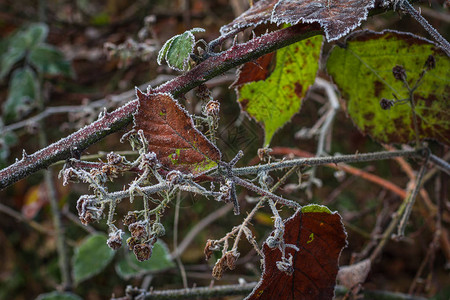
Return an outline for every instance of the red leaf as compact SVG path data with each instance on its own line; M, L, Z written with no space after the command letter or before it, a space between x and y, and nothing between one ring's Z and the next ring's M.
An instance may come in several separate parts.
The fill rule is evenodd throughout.
M277 248L271 248L265 243L263 248L264 258L264 270L261 280L246 300L263 299L277 299L281 300L296 299L308 300L325 299L332 299L334 295L334 290L338 268L338 262L341 251L346 244L346 234L342 224L341 218L337 212L331 213L326 207L315 205L309 205L298 211L284 223L285 227L284 240L286 244L292 244L298 247L299 251L287 246L285 258L292 255L293 274L279 270L276 263L281 261L281 251Z
M136 130L142 129L149 145L148 150L155 153L161 164L170 170L177 170L186 173L190 173L198 175L217 166L217 162L221 160L221 153L200 131L195 128L192 119L186 110L184 110L170 94L157 93L148 95L137 89L137 95L139 99L139 107L137 112L134 117Z
M272 22L281 23L287 23L294 25L300 22L309 23L318 22L325 31L326 37L328 41L338 39L360 25L361 22L367 18L369 8L374 8L375 0L335 0L331 1L327 0L280 0L275 6L272 16Z
M220 29L221 33L225 34L235 29L241 29L269 22L280 24L287 23L293 25L300 23L311 23L315 22L319 23L324 30L328 41L332 41L341 37L360 25L362 21L366 19L368 14L368 10L374 7L375 0L278 0L261 0L248 10L231 22Z
M261 0L257 2L249 9L236 18L231 23L221 27L220 31L222 35L226 34L234 29L250 27L251 26L255 26L269 22L271 17L272 11L277 1L275 0Z
M272 52L260 57L254 61L246 63L240 67L237 73L237 80L229 87L238 87L244 84L261 80L265 80L272 72L275 68L276 56L276 52Z

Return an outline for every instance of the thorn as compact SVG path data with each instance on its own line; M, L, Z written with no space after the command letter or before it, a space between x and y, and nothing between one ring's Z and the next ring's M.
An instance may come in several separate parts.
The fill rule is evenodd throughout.
M28 158L29 158L29 156L26 152L24 148L22 154L22 159L25 160Z

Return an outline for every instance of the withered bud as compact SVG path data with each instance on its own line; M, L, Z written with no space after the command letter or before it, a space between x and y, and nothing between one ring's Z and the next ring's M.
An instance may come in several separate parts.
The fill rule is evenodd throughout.
M149 259L151 257L152 253L152 245L151 245L144 243L140 243L142 244L138 244L133 247L133 251L138 261L145 261Z
M134 246L140 243L140 240L138 238L134 237L131 237L127 239L127 242L126 240L128 247L129 245L129 250L133 250Z
M395 101L391 100L385 98L382 98L380 101L380 105L383 110L388 110L392 107L394 106L394 102Z
M435 59L433 55L429 55L424 65L424 67L427 71L431 71L430 70L435 68L436 67L436 63Z
M235 251L229 251L225 254L227 265L227 266L230 270L234 270L236 266L236 262L240 255L241 254Z
M109 152L111 153L107 154L107 160L108 164L112 164L114 165L119 164L123 162L123 157L120 155L113 152Z
M123 223L125 226L129 226L130 224L135 223L137 222L137 218L135 213L133 212L128 212L128 214L124 217L123 222Z
M82 196L77 202L77 209L80 221L83 223L81 224L87 225L101 218L102 212L102 210L96 207L95 208L95 204L92 200Z
M118 231L112 232L110 233L107 242L107 244L111 249L116 250L120 248L122 244L122 235L125 233L121 230L116 230Z
M216 242L213 240L207 240L207 242L204 249L205 259L208 260L209 260L213 252L213 251L217 246L216 247Z
M206 104L205 109L205 114L208 116L216 117L219 115L220 109L220 104L219 102L214 100L211 100Z
M64 169L63 173L62 171L63 184L64 186L68 185L69 182L77 182L79 178L78 177L78 176L74 170L73 168L66 168L68 169Z
M395 79L402 81L405 81L407 77L405 68L403 66L397 65L392 69L392 71Z
M139 239L143 239L147 238L147 230L145 225L141 222L136 222L129 225L128 228L132 236L137 238Z
M273 150L270 148L264 147L266 148L260 148L257 150L257 154L260 160L261 161L265 161L270 158L270 154Z

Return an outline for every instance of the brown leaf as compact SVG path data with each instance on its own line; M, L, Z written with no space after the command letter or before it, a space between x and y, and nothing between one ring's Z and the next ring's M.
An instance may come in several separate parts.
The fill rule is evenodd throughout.
M292 265L285 265L281 271L278 264L282 261L282 254L278 247L271 248L265 243L263 247L264 259L264 270L261 280L246 300L263 299L280 299L284 300L293 299L311 300L320 299L333 299L335 283L338 270L338 262L341 251L346 244L346 235L339 214L330 212L326 207L315 205L309 205L298 211L284 223L285 228L284 239L285 244L293 244L300 250L297 251L291 247L286 247L286 258L292 257Z
M195 128L192 119L186 110L184 110L170 94L159 93L155 94L145 94L137 89L137 95L139 99L139 107L135 117L135 124L134 128L138 130L142 129L148 142L148 151L155 152L161 164L170 170L177 170L186 173L190 173L197 175L216 167L221 158L221 153L200 131Z
M280 24L286 23L293 25L300 23L311 23L315 22L319 23L324 30L328 41L336 40L360 25L362 21L366 19L368 14L368 10L374 7L376 0L335 0L331 1L327 0L261 0L248 10L234 20L229 24L223 26L220 30L223 35L235 29L241 29L270 22Z
M306 23L318 22L324 30L327 40L330 41L338 39L360 25L362 21L366 19L368 14L368 10L374 7L375 0L335 0L331 1L327 0L280 0L274 7L271 21L279 24L284 23L288 23L294 25L301 22Z

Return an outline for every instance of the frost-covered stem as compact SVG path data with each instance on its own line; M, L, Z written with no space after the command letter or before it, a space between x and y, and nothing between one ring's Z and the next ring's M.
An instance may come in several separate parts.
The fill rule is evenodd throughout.
M323 157L304 158L298 159L288 160L261 165L238 168L233 168L233 175L238 176L253 174L256 174L260 172L265 172L287 168L298 166L310 166L327 164L331 163L335 164L345 162L343 163L360 162L375 161L387 159L391 159L397 157L403 157L414 156L418 157L422 156L421 149L416 150L409 150L387 151L376 152L372 153L360 154L343 155Z
M174 222L173 241L173 245L174 249L178 249L178 233L179 215L180 207L181 195L181 191L177 192L175 209ZM177 263L180 270L181 278L182 276L183 287L186 288L188 287L186 272L181 260L179 256L176 256L175 259Z
M450 164L444 160L440 158L435 155L431 154L429 158L429 161L433 162L436 166L437 167L441 170L445 172L450 175Z
M450 43L432 26L431 26L425 18L406 0L405 0L400 3L402 9L408 13L422 25L426 30L442 47L446 54L450 56Z
M235 228L239 228L233 247L233 249L237 249L238 244L240 240L245 227L246 227L253 218L256 213L259 209L263 207L264 203L267 201L268 197L262 197L252 210L247 216L244 220L242 224ZM270 192L274 192L293 174L298 171L298 167L293 167L287 172L285 174L278 182L271 187Z
M426 169L426 165L428 160L428 158L423 164L421 167L415 183L415 186L412 192L408 198L408 200L405 207L405 211L403 214L398 227L397 237L403 237L405 228L410 215L417 196L421 188L422 184L423 177L427 168Z
M288 206L292 208L301 208L300 204L297 203L293 201L285 199L272 193L257 186L247 181L237 177L234 177L233 180L235 183L255 192L272 200L282 205L284 205Z
M225 51L210 57L186 73L154 89L155 92L166 92L177 96L188 91L212 78L222 74L228 70L239 65L255 59L263 55L297 42L322 33L318 24L300 24L276 31L251 40L243 44L236 45ZM110 134L124 127L131 122L133 113L137 110L139 100L132 100L125 105L106 115L95 122L60 140L49 146L30 155L26 155L20 160L8 167L0 171L0 190L28 176L41 169L46 168L57 161L69 158L74 150L81 151Z

